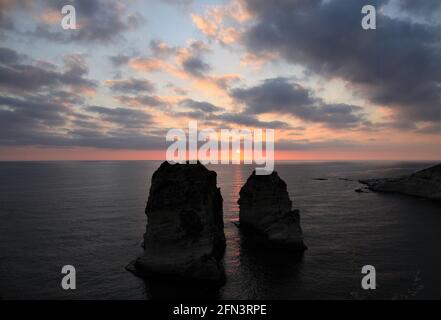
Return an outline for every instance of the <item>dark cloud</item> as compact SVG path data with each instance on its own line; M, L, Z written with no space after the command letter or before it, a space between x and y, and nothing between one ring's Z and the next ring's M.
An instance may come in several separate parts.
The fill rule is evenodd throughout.
M16 98L5 96L0 96L0 106L9 107L6 109L2 109L4 115L11 114L9 118L13 113L13 117L19 118L23 120L27 123L34 123L35 126L58 126L63 124L66 122L65 115L69 113L69 109L65 105L46 100L46 97L28 99Z
M25 10L29 9L30 5L33 2L30 0L16 0L12 1L4 0L0 0L0 31L14 31L16 28L14 21L10 14L12 11L18 8ZM5 36L1 32L0 35Z
M208 64L203 61L202 58L195 56L191 56L183 61L182 66L185 71L192 75L196 77L204 77L205 73L209 72L211 68Z
M285 129L291 127L286 122L280 121L261 121L254 116L249 115L241 113L225 113L209 118L224 121L228 123L232 123L245 126L262 128L275 129Z
M79 88L96 88L96 83L83 77L88 74L88 68L83 57L79 55L66 55L64 62L64 70L56 70L54 66L48 63L34 62L31 64L17 63L19 54L13 50L3 48L0 55L0 89L10 90L11 89L18 92L23 92L29 90L36 90L49 87L53 88L56 87L69 86Z
M11 31L15 29L15 27L12 18L5 15L5 13L1 12L0 13L0 30L5 31ZM0 35L1 35L4 37L3 31Z
M184 89L180 87L178 87L170 83L165 86L173 91L174 93L178 95L185 96L188 94L188 90Z
M144 132L154 125L152 117L147 113L140 110L123 108L106 108L98 106L83 107L86 100L81 88L96 88L96 83L84 77L90 72L84 56L73 54L65 55L62 69L51 63L43 61L35 61L10 49L2 48L0 52L0 145L9 146L16 146L37 145L62 147L75 146L85 146L101 148L143 149L156 148L161 149L165 144L163 138ZM114 81L113 89L118 91L131 92L142 90L153 90L153 85L147 81L136 79ZM145 97L141 96L145 102Z
M416 17L425 19L427 21L428 17L432 22L438 23L440 22L441 14L441 1L437 0L426 0L422 1L408 0L400 0L396 2L401 10L406 13L412 15L416 16Z
M72 77L82 77L88 74L89 72L89 68L87 64L84 56L80 54L68 54L64 56L64 64L66 71L66 73L70 75Z
M53 100L47 96L39 96L24 98L16 98L8 96L0 96L0 145L9 145L36 144L42 136L46 140L51 139L55 128L64 126L67 122L66 117L72 114L71 108L64 103Z
M152 123L152 119L150 115L140 110L135 109L121 108L122 107L114 108L109 108L98 106L90 106L85 109L89 112L98 114L99 118L102 120L120 125L124 127L137 128L144 127Z
M197 101L190 99L186 99L178 103L182 106L197 110L204 112L210 113L222 111L223 109L208 102L202 101Z
M5 96L0 96L0 146L24 146L31 145L59 147L68 147L72 146L121 149L153 149L158 150L166 147L164 136L153 133L142 132L141 128L153 125L151 117L147 114L138 110L119 108L108 108L93 106L84 109L90 114L80 113L71 106L53 101L51 97L16 98ZM117 129L110 129L102 127L102 123L98 119L117 126Z
M2 47L1 49L0 47L0 64L8 65L13 64L18 62L20 58L19 54L15 51L11 49Z
M169 46L165 43L157 39L153 39L155 40L151 40L149 46L151 51L154 56L159 57L168 57L177 53L178 48Z
M231 95L237 100L243 103L245 103L249 112L257 114L276 111L275 112L291 113L296 111L292 108L302 108L312 106L315 102L310 91L297 84L293 84L284 78L266 79L261 85L249 88L239 88L231 90Z
M98 132L91 130L93 131L75 131L69 132L69 137L60 141L64 145L70 146L93 147L115 149L148 150L164 150L168 145L164 137L150 134L145 134L138 132L122 132L110 131L103 133Z
M291 150L289 151L298 150L328 150L332 149L349 150L361 149L366 145L355 141L347 140L317 140L300 139L296 140L280 140L275 142L275 148L278 150Z
M163 44L159 45L159 47L162 47L162 51L169 51L171 52L165 55L175 52L176 59L180 61L180 66L184 72L193 77L200 78L206 77L208 73L211 69L210 65L204 61L204 55L212 50L208 47L205 43L201 41L193 41L186 47L182 47L172 48L168 47ZM158 44L155 46L158 47ZM164 52L162 55L164 56Z
M169 105L159 97L148 95L139 95L135 96L119 95L121 96L117 96L114 98L120 102L120 103L136 107L137 106L142 105L140 106L159 107L168 107Z
M298 84L290 82L284 78L266 79L261 85L249 88L240 88L231 90L231 95L236 101L245 105L244 113L251 114L259 114L275 112L285 114L290 114L302 120L321 123L333 128L345 128L358 126L363 121L362 108L355 106L344 104L326 104L321 99L314 97L313 93L309 90L304 88Z
M87 146L101 148L144 149L163 149L166 145L164 134L160 135L149 131L156 128L151 115L144 111L137 109L120 107L116 108L97 106L84 107L87 100L81 88L96 88L97 84L87 78L89 69L84 56L73 54L66 55L61 67L45 61L34 60L9 48L2 48L0 52L0 145L13 145L76 146ZM116 98L130 105L140 104L145 106L168 107L168 103L156 96L142 93L153 93L154 85L148 80L132 78L123 80L118 78L107 83L112 91L135 95L121 95ZM74 32L59 32L46 25L41 28L42 35L57 41L79 40L90 41L109 41L118 38L118 31L114 38L110 38L95 28L90 29L90 34L82 33L81 29ZM77 16L83 10L87 10L88 14L81 17L86 22L99 14L103 14L102 10L95 6L98 1L84 2L77 8ZM199 43L193 43L188 47L189 53L198 55L207 50ZM112 63L117 65L129 62L132 56L120 56L110 57ZM136 24L135 20L129 18L132 28ZM114 33L115 29L109 28L109 32Z
M151 81L143 79L130 78L125 80L109 80L105 82L112 90L116 92L129 93L140 93L145 92L145 93L149 92L150 93L155 91L155 87Z
M39 1L38 3L43 10L54 10L60 12L63 6L67 4L73 5L76 10L77 25L80 26L75 30L70 30L66 31L61 29L59 24L52 25L42 22L38 23L33 30L24 32L25 35L38 38L43 38L50 41L61 42L70 42L74 41L83 42L96 42L105 43L112 42L124 39L124 33L128 31L136 29L146 21L140 13L131 13L127 12L126 4L118 1L94 0L71 0L66 3L61 2L57 0L49 0L47 1ZM37 10L39 5L32 8Z
M130 55L126 55L121 54L114 56L109 56L109 59L113 66L117 67L122 66L128 64L128 62L135 56Z
M232 124L243 126L265 128L290 128L288 123L281 121L260 121L255 115L243 113L235 113L225 112L224 108L217 106L205 101L197 101L190 99L185 99L178 104L183 107L193 109L190 111L170 111L170 116L186 117L197 120L202 120L228 127Z
M367 2L360 0L325 1L313 0L281 1L247 0L247 7L256 17L256 21L244 35L243 41L252 53L277 52L289 62L306 66L309 71L325 76L342 78L352 83L360 93L374 103L391 107L403 118L414 121L440 121L441 84L441 24L417 24L408 19L394 19L381 13L381 7L388 1L377 1L377 30L364 31L360 26L362 6ZM414 12L426 12L440 7L432 1L405 1L402 5L402 9Z

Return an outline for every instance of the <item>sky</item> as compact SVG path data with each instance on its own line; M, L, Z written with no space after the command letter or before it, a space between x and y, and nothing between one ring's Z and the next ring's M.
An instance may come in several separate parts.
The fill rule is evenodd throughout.
M165 139L168 129L188 127L189 120L197 120L200 128L275 129L275 151L277 160L441 160L441 0L383 0L227 0L223 1L173 0L124 1L108 0L0 0L0 160L125 160L164 159L168 144ZM77 30L63 30L61 8L68 3L76 8ZM361 7L370 3L376 7L376 30L363 30Z

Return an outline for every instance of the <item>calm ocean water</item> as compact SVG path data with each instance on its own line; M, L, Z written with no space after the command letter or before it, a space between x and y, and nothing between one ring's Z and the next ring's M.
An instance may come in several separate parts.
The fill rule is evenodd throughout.
M218 290L177 287L173 284L145 282L125 270L125 265L142 253L141 243L146 221L144 212L151 176L160 163L151 161L139 162L0 162L0 296L4 299L137 299L184 297L212 297L222 299L355 299L376 298L380 299L409 298L441 299L441 212L439 203L394 194L356 193L355 189L362 186L355 179L374 177L386 177L408 173L430 166L429 162L305 162L278 163L275 168L287 183L294 208L300 209L306 244L309 248L300 258L290 253L270 253L249 246L233 223L238 217L237 197L240 189L252 170L251 166L211 166L218 174L218 181L224 200L224 214L227 248L224 260L228 282ZM377 290L368 292L361 290L361 267L366 264L375 265L377 273ZM77 290L64 292L60 287L62 265L73 264L77 271Z

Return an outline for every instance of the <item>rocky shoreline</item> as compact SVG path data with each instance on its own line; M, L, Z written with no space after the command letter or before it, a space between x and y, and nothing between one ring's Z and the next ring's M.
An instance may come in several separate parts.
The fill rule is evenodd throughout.
M370 190L380 192L391 192L414 196L432 200L441 201L441 164L439 164L429 168L415 172L415 173L401 177L393 178L371 179L359 180L360 183L367 185Z

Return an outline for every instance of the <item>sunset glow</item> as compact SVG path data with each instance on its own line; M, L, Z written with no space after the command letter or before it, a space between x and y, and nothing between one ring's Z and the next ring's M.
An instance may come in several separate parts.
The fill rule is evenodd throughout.
M440 128L441 124L439 59L440 45L435 40L438 26L430 19L420 20L417 13L387 2L378 11L378 22L383 22L389 33L378 30L366 32L359 27L359 0L343 8L331 1L315 2L308 7L301 2L284 7L268 4L260 6L246 0L210 1L73 1L77 8L78 30L62 30L60 20L63 16L56 2L36 1L0 1L0 10L15 22L2 29L0 101L0 160L157 160L165 158L167 129L188 127L189 121L197 120L202 128L275 129L275 160L437 160L441 158ZM296 14L337 19L344 30L354 30L341 41L339 29L322 21L295 19L272 21L270 17L281 16L290 9ZM406 41L409 47L397 49L385 44L392 44L399 29L411 25L414 31ZM233 156L243 158L240 150L233 150ZM272 34L274 28L280 29L277 37Z

